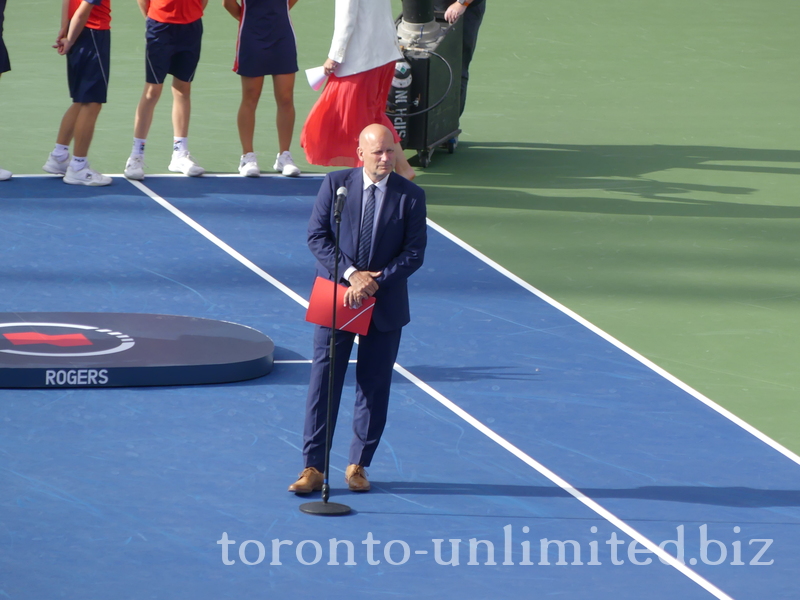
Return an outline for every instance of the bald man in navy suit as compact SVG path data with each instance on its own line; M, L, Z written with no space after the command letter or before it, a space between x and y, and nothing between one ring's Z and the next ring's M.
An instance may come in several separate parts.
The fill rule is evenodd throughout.
M402 329L410 320L407 280L422 264L427 240L425 194L421 188L394 172L395 146L392 134L386 127L377 124L369 126L361 133L357 153L364 167L329 173L322 182L308 227L308 245L317 260L317 275L329 279L334 277L334 231L333 205L338 188L346 187L347 195L341 218L339 271L341 282L349 286L344 299L346 306L359 307L365 298L374 296L376 301L368 334L359 338L353 432L345 480L352 491L368 491L370 487L364 468L370 465L385 426L393 367L397 356ZM314 338L314 354L305 417L303 453L305 468L289 491L302 494L322 489L326 430L330 328L316 326ZM345 374L356 334L337 330L332 421L335 425Z

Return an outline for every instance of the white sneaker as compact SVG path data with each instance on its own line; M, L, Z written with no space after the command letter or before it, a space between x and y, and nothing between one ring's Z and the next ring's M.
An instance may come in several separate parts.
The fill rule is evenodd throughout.
M260 170L257 161L256 155L254 152L250 152L241 157L238 169L239 173L243 176L250 177L260 177Z
M9 180L12 176L12 172L9 171L4 169L0 168L0 181Z
M88 164L82 169L76 171L70 166L67 167L63 180L64 183L75 185L98 186L105 186L112 183L112 178L101 174L91 169Z
M289 177L295 177L300 175L301 173L300 169L294 164L290 151L285 151L277 155L277 159L273 167L275 171L282 173L282 175Z
M69 153L64 161L58 161L51 153L42 168L46 172L58 175L64 175L66 172L71 160Z
M143 155L132 155L127 160L124 171L124 174L126 178L134 180L141 180L145 179Z
M180 152L173 152L171 161L168 168L172 172L180 172L185 175L194 177L203 175L206 171L196 163L188 151L184 151Z

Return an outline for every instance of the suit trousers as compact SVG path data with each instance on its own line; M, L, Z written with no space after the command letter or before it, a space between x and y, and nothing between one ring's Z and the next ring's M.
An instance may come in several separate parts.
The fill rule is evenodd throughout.
M402 329L383 332L376 329L373 322L366 336L359 336L356 370L356 398L353 413L353 436L349 452L349 463L369 466L377 448L386 423L393 366L397 357ZM314 467L322 472L324 468L328 387L330 328L317 326L314 335L314 353L305 415L303 455L306 467ZM331 438L336 424L344 381L352 348L356 334L344 331L337 331L333 398L331 420L332 427Z
M465 109L469 76L469 67L473 57L477 44L478 33L485 13L485 3L480 4L468 7L463 16L462 70L461 77L461 88L460 115L462 115Z

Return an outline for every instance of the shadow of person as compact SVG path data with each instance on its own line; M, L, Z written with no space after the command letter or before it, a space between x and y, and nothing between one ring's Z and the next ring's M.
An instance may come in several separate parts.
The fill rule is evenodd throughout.
M455 155L439 154L423 180L431 204L441 205L629 215L653 215L699 217L761 218L800 218L800 208L793 206L777 206L742 202L741 197L757 193L757 188L692 182L677 183L661 181L648 175L669 170L688 169L707 172L800 175L800 151L693 146L641 145L591 145L503 143L461 143ZM737 196L737 201L699 199L695 196L708 195Z

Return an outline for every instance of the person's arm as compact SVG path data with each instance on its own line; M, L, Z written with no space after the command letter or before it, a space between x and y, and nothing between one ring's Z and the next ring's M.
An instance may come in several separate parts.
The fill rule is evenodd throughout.
M137 3L141 12L145 18L147 18L149 9L150 1L151 0L137 0Z
M288 5L289 9L291 10L298 0L289 0Z
M390 287L396 281L410 277L423 263L425 250L427 242L426 205L425 192L418 187L413 196L407 200L408 205L404 219L406 223L402 251L383 268L381 274L375 277L376 283L382 288Z
M455 1L449 6L444 15L446 21L451 24L455 23L463 14L465 12L466 8L471 2L471 0Z
M70 0L62 0L62 9L60 29L57 34L56 40L53 48L57 49L61 54L60 49L62 44L62 40L67 36L69 25L69 8Z
M223 6L237 21L241 21L241 5L235 0L223 0Z
M320 187L309 223L307 240L309 248L317 260L327 269L330 274L334 273L335 264L334 235L332 228L332 200L335 196L335 185L329 173ZM347 255L340 247L338 277L343 278L346 269L355 263L355 258Z
M59 54L64 55L68 53L83 30L93 8L93 4L90 4L87 0L83 0L71 18L67 34L61 41L58 46L57 50Z
M326 75L330 75L344 61L347 46L356 26L358 10L359 0L336 0L335 7L334 33L328 57L324 64ZM365 1L376 1L374 0L362 0Z
M205 11L206 8L208 3L208 0L201 0L201 6L203 11Z

